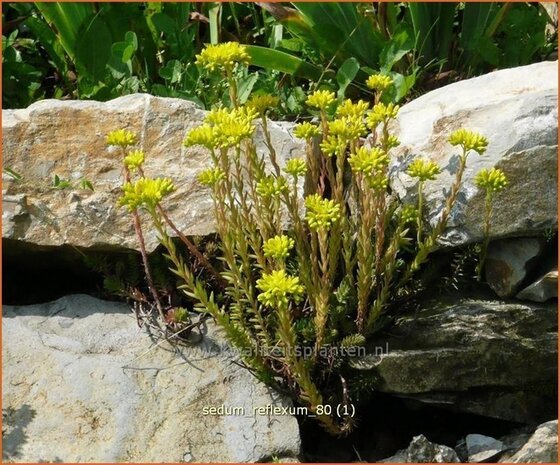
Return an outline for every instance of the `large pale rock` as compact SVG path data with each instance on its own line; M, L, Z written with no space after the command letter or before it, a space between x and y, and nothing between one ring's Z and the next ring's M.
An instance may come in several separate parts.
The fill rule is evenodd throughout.
M524 446L511 457L507 462L514 463L558 463L558 420L554 420L540 425Z
M442 208L458 165L458 149L447 142L449 135L456 129L463 127L482 133L489 139L488 150L483 157L474 153L469 156L463 185L448 228L441 241L443 245L459 245L481 240L483 236L484 194L474 185L474 177L481 168L497 167L504 171L509 180L508 188L495 195L491 235L495 237L518 236L537 234L548 228L557 228L557 136L558 62L545 62L537 64L498 71L479 77L455 83L428 93L403 106L395 128L402 145L395 151L392 168L395 175L392 184L398 195L407 201L416 201L416 183L403 171L414 157L427 157L437 162L444 170L437 180L425 184L428 218L434 224Z
M460 299L449 303L428 302L414 315L404 316L385 334L381 334L372 342L369 355L351 362L356 369L367 371L376 382L375 390L418 400L447 408L508 420L526 423L543 421L555 412L557 377L557 305L514 303L507 303L470 299Z
M252 409L270 404L289 407L290 403L260 383L247 371L232 362L232 355L218 330L209 324L203 344L176 353L166 343L156 347L139 328L126 305L102 301L83 295L74 295L46 304L3 308L3 412L4 416L3 451L5 461L122 462L255 462L277 457L296 457L299 453L300 441L297 420L289 415L255 415ZM222 407L241 409L220 415L204 415L204 407Z
M124 209L116 206L122 180L120 151L116 148L106 148L105 137L111 130L126 128L139 134L140 146L147 154L145 169L148 176L171 177L178 189L166 202L166 207L179 228L187 235L205 235L215 232L212 204L208 191L195 180L199 172L210 165L209 155L203 148L183 148L182 142L188 130L202 123L205 113L194 104L185 100L155 97L145 94L134 94L107 102L46 100L35 103L24 110L2 110L3 166L11 168L23 176L23 181L16 182L8 176L4 176L3 237L21 240L41 245L58 245L70 243L76 246L119 246L138 248L130 218ZM302 143L291 136L289 130L292 124L270 122L271 137L280 163L287 158L304 155ZM95 192L79 189L55 190L49 187L55 174L76 184L84 177L93 183ZM158 245L154 228L145 228L147 248L152 250ZM256 140L259 153L266 153L262 133L257 131Z

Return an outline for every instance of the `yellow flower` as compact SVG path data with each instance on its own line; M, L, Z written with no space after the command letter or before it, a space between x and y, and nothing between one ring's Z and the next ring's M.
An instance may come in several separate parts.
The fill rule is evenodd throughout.
M300 176L306 173L307 167L305 160L298 158L294 158L287 161L283 171L290 175L296 177Z
M337 108L336 113L337 116L342 117L356 118L360 119L364 117L366 112L369 108L369 103L360 100L354 104L350 99L347 99Z
M240 107L230 110L222 108L213 110L208 113L205 119L207 123L199 133L195 133L194 140L203 145L202 142L207 143L207 146L220 147L225 148L237 146L245 139L252 137L255 129L253 121L258 115L254 109L249 107ZM190 142L188 136L186 142Z
M261 292L258 296L258 300L266 306L276 308L283 306L287 306L290 299L297 303L301 301L304 292L304 288L300 283L299 278L287 275L284 269L272 271L270 274L264 273L261 278L257 280L256 286Z
M459 145L463 148L465 152L472 150L476 151L479 155L483 155L486 150L488 144L488 140L483 136L477 133L462 128L453 132L449 139L450 144L455 146Z
M125 166L130 170L134 170L140 168L143 164L145 160L145 155L143 151L139 150L135 150L130 152L125 156L124 161Z
M337 136L343 141L350 142L358 139L368 130L360 118L352 117L343 117L334 120L328 123L329 135Z
M400 218L403 224L411 223L415 223L417 220L418 216L418 212L415 206L410 204L408 205L404 205L401 210L400 213Z
M388 136L387 145L389 149L392 148L396 147L400 145L400 141L399 140L396 136L392 135Z
M295 126L294 133L295 137L303 139L311 139L311 138L319 135L321 131L320 131L319 127L308 122L304 122Z
M141 178L133 183L128 182L123 185L123 195L119 200L120 204L127 207L131 212L142 206L153 210L160 201L167 195L175 190L175 188L171 180L166 178L159 178L155 179L145 178Z
M399 109L399 106L392 103L386 105L383 103L377 103L373 108L367 115L367 121L368 127L372 130L376 128L379 123L383 122L387 122L391 119L397 117Z
M250 62L250 57L245 46L242 45L237 42L227 42L221 44L209 45L204 48L199 55L196 55L196 64L212 71L219 69L223 69L230 72L237 63L248 65Z
M352 170L352 171L367 174L371 174L375 171L386 167L389 161L388 155L380 148L376 147L369 149L361 146L356 152L349 157L348 161Z
M111 132L107 135L106 142L109 145L114 145L122 147L130 146L135 144L137 140L137 136L130 131L124 129L120 129Z
M329 156L335 155L344 152L348 144L347 140L341 138L333 135L329 135L321 142L320 147L324 155Z
M416 159L407 167L407 172L409 176L418 178L422 182L430 180L434 180L437 175L440 174L441 170L439 166L434 162L430 160L420 159Z
M218 140L216 132L214 127L212 127L208 124L204 124L200 126L192 129L191 129L182 144L187 147L198 145L211 149L216 148L218 144Z
M392 79L388 76L381 74L375 74L368 77L366 81L366 86L373 90L381 91L381 92L385 90L393 83Z
M318 194L313 194L305 198L306 214L306 219L311 229L316 230L329 228L331 224L339 220L340 216L340 206L334 200L328 199L324 199Z
M367 182L370 188L377 191L385 190L388 185L388 178L383 172L379 172L372 175L367 178Z
M306 101L307 105L311 107L316 108L323 111L328 109L335 101L335 93L327 90L319 90L310 95L309 95Z
M257 183L256 190L259 195L264 198L269 198L278 197L284 192L288 189L287 183L285 178L281 177L276 178L270 175L263 178Z
M294 245L294 240L284 235L277 235L267 240L263 245L264 256L280 260L284 259L288 256L290 251Z
M488 192L492 193L501 191L508 185L508 181L503 171L495 168L489 169L483 169L478 172L475 178L475 183L479 188L484 189Z
M262 114L268 109L276 107L279 105L280 100L278 97L268 94L252 95L249 100L246 102L246 106L253 108L257 113Z
M212 167L214 168L209 168L199 173L198 177L198 181L203 185L210 187L212 187L224 179L225 179L225 173L221 169L217 167Z

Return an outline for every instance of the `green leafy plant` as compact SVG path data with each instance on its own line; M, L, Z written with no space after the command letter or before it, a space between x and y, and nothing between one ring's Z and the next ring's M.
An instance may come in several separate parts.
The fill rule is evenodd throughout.
M145 154L134 148L137 136L123 129L109 134L107 143L120 148L125 176L120 202L132 215L143 258L146 275L155 303L160 299L151 281L138 210L147 212L171 263L171 269L183 283L180 287L195 310L213 317L239 352L247 367L262 381L291 392L295 400L306 407L331 434L346 434L355 425L351 415L339 417L328 407L336 403L346 412L358 387L353 385L347 361L349 348L362 346L417 291L416 278L443 233L458 195L469 155L473 152L483 155L488 143L483 136L461 128L450 135L449 143L460 148L459 165L444 207L436 223L428 228L423 217L423 185L437 177L441 169L429 160L414 161L406 172L419 181L417 204L401 205L388 189L389 152L400 143L389 129L400 107L382 101L384 92L393 84L386 75L370 75L366 84L374 93L373 106L365 101L337 103L334 91L318 89L307 97L306 104L317 115L317 124L305 122L295 127L294 134L306 141L306 159L279 160L268 132L268 114L277 101L273 96L255 95L242 106L234 75L250 61L247 50L235 42L210 46L196 58L201 65L219 72L229 84L231 108L217 108L208 113L205 122L188 133L183 144L205 148L213 165L200 173L199 182L211 191L224 269L216 271L171 221L163 206L166 198L175 192L174 182L166 178L148 178L143 169ZM170 236L176 234L206 272L205 281L189 265ZM258 123L262 127L268 152L266 157L259 155L253 138ZM190 317L178 309L171 314L158 304L162 320L173 323ZM363 137L371 131L371 141L366 144Z

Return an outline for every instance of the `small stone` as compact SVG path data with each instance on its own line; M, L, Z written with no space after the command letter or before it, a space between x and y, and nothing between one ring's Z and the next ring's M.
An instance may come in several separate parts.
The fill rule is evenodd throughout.
M517 298L521 300L527 300L537 302L544 302L550 299L558 297L558 270L556 269L547 273L532 284L525 288L516 295Z
M514 295L519 285L526 277L534 265L534 260L542 252L543 244L539 239L531 238L517 238L513 239L507 239L494 242L489 245L485 266L485 277L488 284L499 297L509 297Z
M488 461L501 453L504 447L502 442L491 437L478 434L469 434L466 438L466 443L468 454L468 461L471 462L478 463Z
M409 463L443 463L460 462L460 461L455 451L451 448L447 446L431 443L424 435L420 435L414 437L407 449L406 462Z

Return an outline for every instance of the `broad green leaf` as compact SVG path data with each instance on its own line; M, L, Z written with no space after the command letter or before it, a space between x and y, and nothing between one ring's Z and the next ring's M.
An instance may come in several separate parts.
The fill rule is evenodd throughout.
M98 81L102 80L106 73L106 66L111 55L112 38L103 18L99 14L88 17L80 30L79 38L76 44L76 63L79 73L85 76L89 76L94 81Z
M399 28L394 34L384 47L379 58L381 71L385 73L391 71L394 65L407 53L414 47L414 39L410 31L405 28Z
M238 83L238 97L241 104L243 104L246 102L250 95L254 86L258 79L258 73L252 73L242 79Z
M247 51L251 57L251 64L260 67L267 69L271 69L312 80L318 80L322 74L322 70L318 67L302 60L302 59L280 51L258 46L247 45Z
M357 59L353 58L349 58L342 64L338 71L336 75L336 79L339 86L338 93L338 98L343 100L347 88L356 76L360 68L360 64L359 64Z

